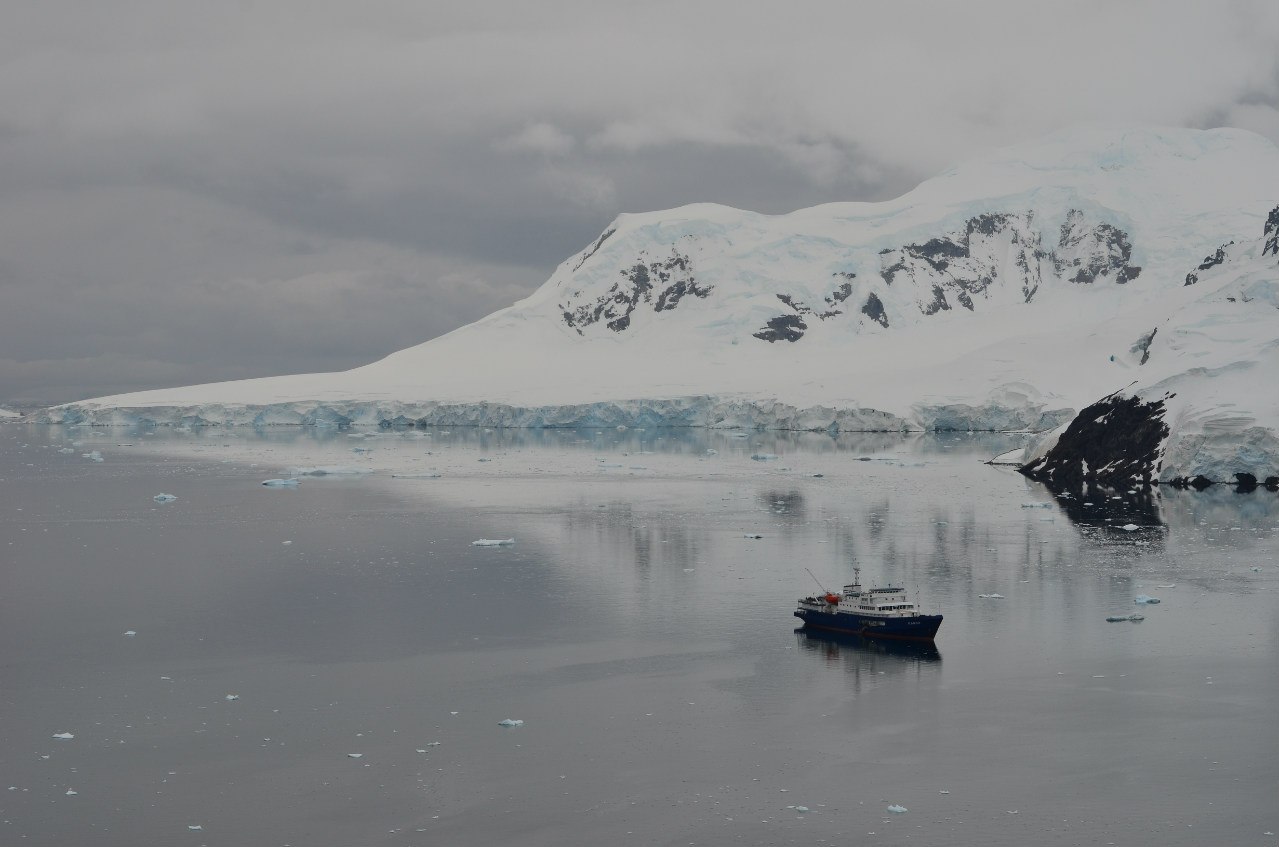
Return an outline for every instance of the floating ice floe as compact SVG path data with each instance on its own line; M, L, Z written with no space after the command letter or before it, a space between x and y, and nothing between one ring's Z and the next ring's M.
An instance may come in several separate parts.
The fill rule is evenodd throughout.
M489 547L512 546L515 542L515 538L499 539L492 539L482 538L471 542L471 546L484 547Z
M407 479L434 479L441 478L441 474L436 472L428 472L426 473L422 473L392 474L392 478Z
M52 738L62 740L70 740L75 737L73 733L67 732L60 732L52 735Z
M1021 508L1042 508L1049 509L1053 508L1054 504L1047 502L1041 503L1025 503L1021 504Z
M60 448L57 452L61 454L71 454L76 452L74 448L68 447L63 447L65 448Z
M75 796L79 793L73 789L69 789L65 792L66 796Z
M1004 595L997 593L990 593L988 594L978 594L979 598L990 599L1005 599Z
M91 451L91 452L82 454L82 457L95 462L102 462L104 461L103 457L99 451Z
M346 466L319 466L317 467L306 467L292 468L288 471L296 476L320 477L331 476L354 476L372 473L370 468Z
M752 454L751 459L757 461L764 461L775 460L779 458L779 456L775 454L765 453L755 453L757 454Z
M126 637L135 637L137 633L133 630L129 630L122 633Z
M1130 532L1138 530L1140 527L1135 524L1130 523L1122 526L1121 529Z
M298 487L300 481L294 477L287 479L267 479L260 484L267 487L280 488L290 487L288 488Z
M1138 622L1144 620L1144 616L1139 614L1133 613L1135 614L1115 615L1107 616L1105 620L1108 622Z
M909 810L905 807L897 804L892 804L887 807L887 811L894 814L902 814L907 812Z
M1142 594L1134 597L1134 602L1138 604L1159 604L1161 601L1157 598Z
M203 829L202 825L187 825L187 829L190 831L202 831Z
M154 501L162 503L171 502L179 498L174 495L161 492L153 497Z
M1163 589L1172 589L1176 587L1176 584L1162 584L1157 586L1158 588Z
M240 699L240 695L236 694L228 694L225 696L225 700L230 701L234 701Z
M361 753L348 753L347 756L354 759L362 758L363 754Z
M498 722L498 726L509 727L518 727L523 726L524 722L522 719L513 719L507 718Z
M800 805L797 805L792 808L798 813L805 813L810 811L809 807L804 806Z

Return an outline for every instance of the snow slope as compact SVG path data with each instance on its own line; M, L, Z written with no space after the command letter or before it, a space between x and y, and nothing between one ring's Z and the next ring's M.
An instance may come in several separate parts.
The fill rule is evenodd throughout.
M1240 131L1089 127L1001 151L946 172L897 199L881 203L836 203L772 217L709 204L620 217L528 298L459 330L352 371L239 381L106 397L49 409L48 419L70 423L161 422L291 424L411 422L500 426L617 425L749 426L808 429L1046 429L1133 381L1152 386L1199 367L1270 367L1256 358L1279 333L1267 314L1236 325L1207 318L1211 293L1234 284L1224 263L1197 270L1224 242L1254 240L1279 199L1279 149L1258 135ZM1185 286L1188 272L1204 278Z

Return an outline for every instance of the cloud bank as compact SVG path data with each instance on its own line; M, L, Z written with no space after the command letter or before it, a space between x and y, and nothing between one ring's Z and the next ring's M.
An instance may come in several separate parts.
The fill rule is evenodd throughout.
M767 3L336 3L282 0L261 6L126 1L112 4L10 3L0 38L5 67L0 82L0 400L46 403L147 387L356 366L474 320L536 288L560 260L585 245L618 213L708 200L774 213L832 200L884 199L982 150L1035 138L1067 124L1102 121L1253 129L1279 142L1279 13L1266 3L1085 2L1069 5L1023 2L853 4L829 2Z

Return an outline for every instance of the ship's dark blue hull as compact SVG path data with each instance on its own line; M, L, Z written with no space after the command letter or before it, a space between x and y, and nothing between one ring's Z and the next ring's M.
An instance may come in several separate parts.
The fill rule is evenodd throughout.
M803 621L805 628L856 635L872 638L886 638L919 641L933 641L943 619L942 615L921 615L910 617L885 618L866 616L848 612L822 612L801 608L793 613Z

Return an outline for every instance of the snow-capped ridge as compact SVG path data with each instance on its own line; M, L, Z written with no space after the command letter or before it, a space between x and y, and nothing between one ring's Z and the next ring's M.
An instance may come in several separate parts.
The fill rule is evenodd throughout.
M1236 463L1267 454L1279 415L1256 385L1279 384L1276 268L1279 249L1279 148L1244 131L1090 127L990 153L887 201L835 203L769 216L709 203L616 217L527 297L472 324L349 372L281 377L141 392L80 402L49 410L46 418L69 423L160 423L261 425L732 426L814 430L1037 429L1054 426L1112 393L1147 404L1163 399L1169 434L1155 478L1174 478L1190 467L1224 472L1229 444L1249 444Z

